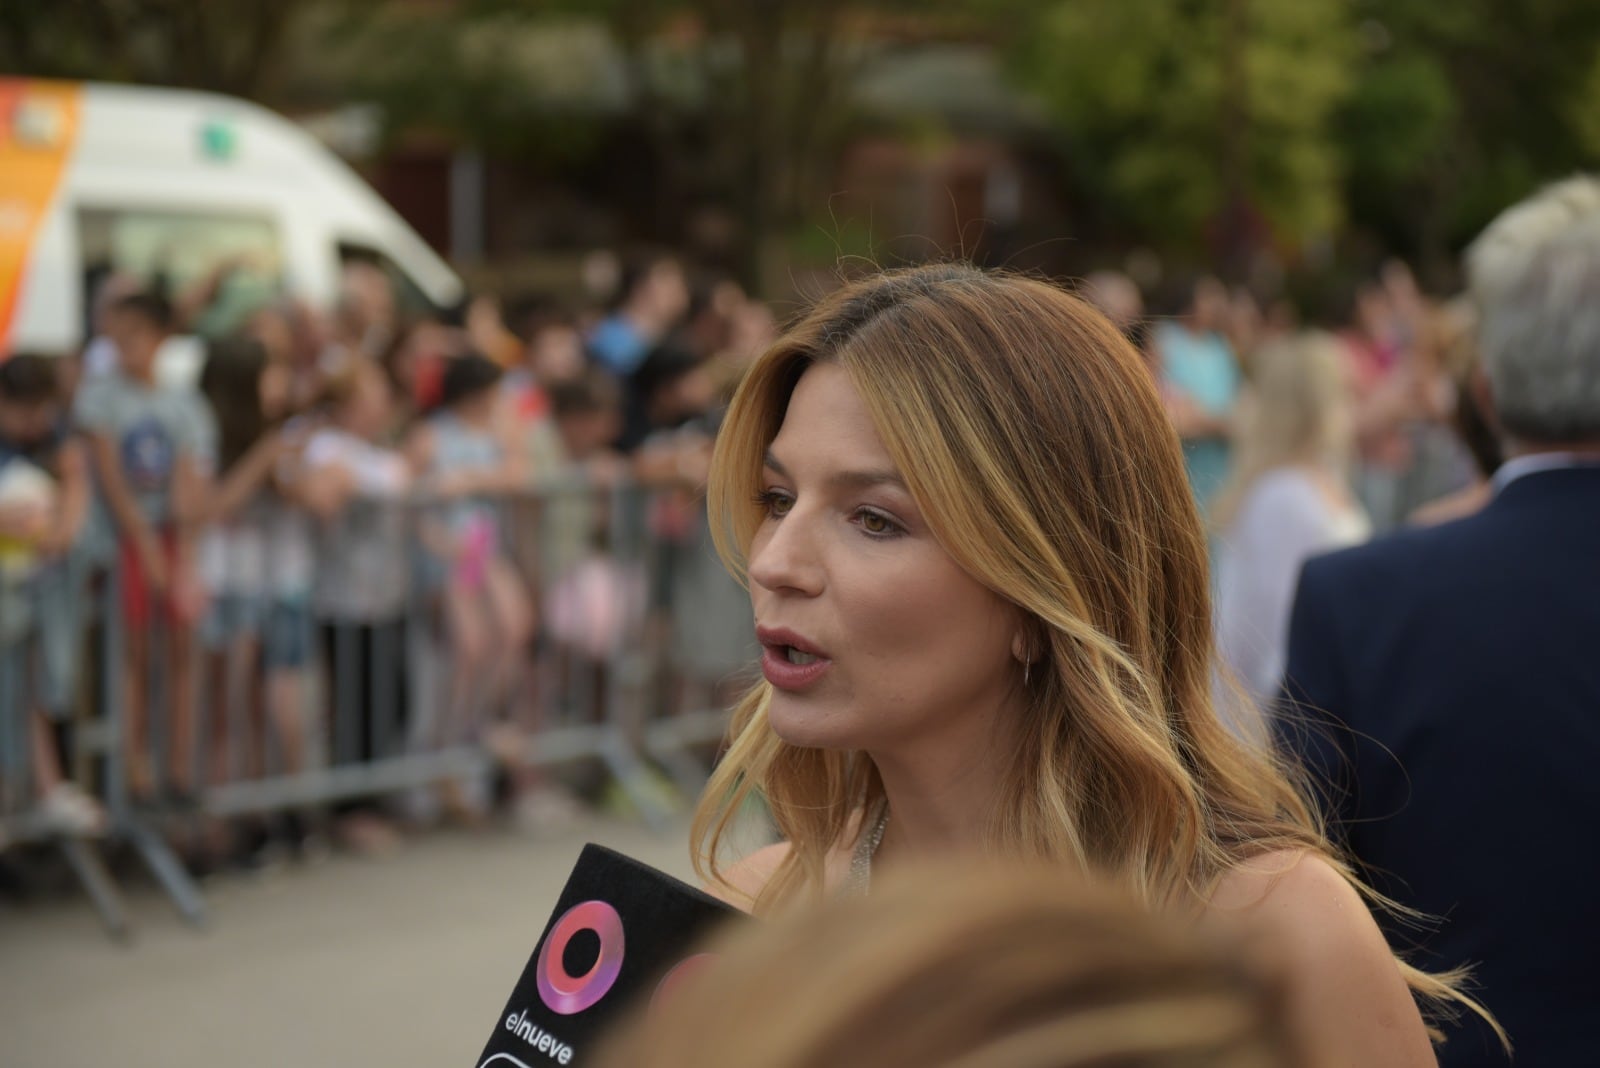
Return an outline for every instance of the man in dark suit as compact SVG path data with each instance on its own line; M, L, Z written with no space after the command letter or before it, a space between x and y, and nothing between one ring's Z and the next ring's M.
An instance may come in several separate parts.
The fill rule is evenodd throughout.
M1331 824L1377 889L1434 919L1420 926L1390 921L1390 940L1430 972L1472 964L1477 993L1512 1037L1518 1068L1600 1062L1600 786L1600 182L1580 177L1556 186L1502 214L1469 250L1467 264L1485 380L1479 397L1494 412L1508 455L1489 505L1477 515L1435 528L1414 530L1308 562L1303 572L1291 620L1281 732L1325 790ZM1470 1017L1448 1032L1439 1060L1448 1068L1509 1063L1490 1029Z

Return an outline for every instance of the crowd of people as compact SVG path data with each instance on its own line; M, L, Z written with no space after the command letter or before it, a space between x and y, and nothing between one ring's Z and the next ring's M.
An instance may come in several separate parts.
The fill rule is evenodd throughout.
M644 619L686 688L711 705L731 703L752 639L711 551L700 494L722 408L749 361L776 336L772 313L726 278L693 273L669 253L590 259L586 299L479 297L455 316L408 313L377 264L347 262L338 305L327 314L288 300L259 306L209 341L198 373L174 373L165 361L174 336L215 321L230 262L175 295L108 272L99 283L91 341L77 361L13 354L0 389L0 529L12 549L7 574L8 647L29 669L13 699L30 707L30 792L51 822L78 833L105 830L102 806L59 768L72 706L83 699L84 595L117 573L124 776L131 799L190 810L203 789L241 777L298 773L314 762L368 762L403 745L485 744L509 762L553 693L574 688L573 667L534 686L530 649L558 647L589 663L602 662L630 624ZM1080 288L1140 348L1182 442L1191 487L1211 526L1220 646L1245 699L1228 706L1237 730L1253 731L1281 673L1293 581L1307 556L1407 521L1433 521L1481 504L1494 460L1458 444L1449 426L1472 414L1461 307L1428 303L1401 264L1388 264L1323 331L1305 330L1285 301L1267 307L1205 275L1168 278L1149 298L1125 274L1097 271ZM612 511L593 496L626 480L660 488L654 500L624 516L668 555L651 579L605 551ZM396 839L380 805L340 805L342 835L360 848L388 848ZM435 638L445 666L439 694L417 695L406 649ZM569 805L529 768L514 771L523 810L556 818ZM489 799L446 781L438 805L465 818L482 812ZM270 830L290 844L304 839L306 819L286 812ZM272 837L258 822L242 835L252 856ZM327 725L338 706L353 725L342 733ZM327 709L319 729L304 712L316 703ZM1422 502L1460 489L1429 511Z
M1262 304L1244 287L1231 291L1212 276L1177 280L1156 306L1165 314L1146 316L1142 291L1126 275L1102 271L1087 278L1083 292L1139 346L1159 382L1170 419L1179 434L1192 490L1207 524L1215 575L1217 640L1229 677L1218 682L1226 713L1240 731L1261 731L1260 709L1275 697L1283 674L1291 602L1300 568L1311 556L1408 526L1431 525L1468 514L1488 501L1489 481L1501 460L1472 389L1477 363L1470 341L1472 307L1464 300L1435 301L1423 296L1405 264L1391 260L1323 317L1302 315L1284 300Z
M0 812L33 810L58 831L88 835L107 829L103 782L89 790L61 772L72 723L98 699L83 685L98 654L120 695L120 769L132 810L193 812L207 789L241 779L302 773L318 758L331 767L448 746L482 746L506 766L510 808L535 825L563 819L573 800L522 759L554 693L569 694L589 675L587 717L600 716L601 665L626 641L648 634L669 667L664 707L721 699L751 644L737 587L714 565L698 500L720 407L744 363L771 339L772 314L728 279L694 274L671 254L647 252L620 264L590 301L538 295L475 299L457 316L406 314L382 270L359 260L346 265L339 305L328 315L289 301L260 307L208 342L196 374L173 365L173 340L207 315L205 299L164 293L113 274L100 284L91 341L77 361L14 353L0 365L0 528L6 553L4 650L20 681L0 707L30 726L32 757L0 778L12 795ZM254 863L266 849L304 844L313 814L291 811L211 829L203 852ZM397 841L391 807L365 799L336 805L338 839L360 849L387 849ZM479 820L495 800L484 788L447 779L406 812ZM410 652L420 640L440 650L439 692L418 694ZM114 581L116 605L96 644L91 605ZM538 679L536 664L568 677Z

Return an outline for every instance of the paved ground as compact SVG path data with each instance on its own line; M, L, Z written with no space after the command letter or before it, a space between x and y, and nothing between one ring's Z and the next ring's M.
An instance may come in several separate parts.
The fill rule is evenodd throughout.
M682 824L656 834L633 824L595 817L559 834L534 840L511 831L437 832L412 842L398 855L377 862L337 856L316 864L208 886L213 922L204 934L185 928L163 899L141 890L130 902L139 931L133 946L119 949L103 936L87 903L79 899L21 909L0 905L0 1063L9 1068L340 1068L466 1068L471 1065L543 926L582 843L595 840L688 879L687 830Z

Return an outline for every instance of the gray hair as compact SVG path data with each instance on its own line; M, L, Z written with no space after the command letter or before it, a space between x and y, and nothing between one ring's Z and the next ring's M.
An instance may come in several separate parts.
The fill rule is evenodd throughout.
M1584 176L1558 183L1503 212L1466 251L1469 290L1480 316L1478 341L1482 363L1492 388L1499 421L1510 435L1540 444L1600 438L1600 179Z

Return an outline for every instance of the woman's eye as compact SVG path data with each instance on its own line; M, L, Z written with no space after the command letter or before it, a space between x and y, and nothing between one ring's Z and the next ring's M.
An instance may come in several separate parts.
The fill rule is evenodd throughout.
M901 534L901 527L891 519L879 513L870 511L863 511L858 514L858 520L864 532L875 537L888 537Z
M774 518L781 518L789 512L793 505L793 499L786 494L771 490L766 490L757 495L757 502L768 516Z

